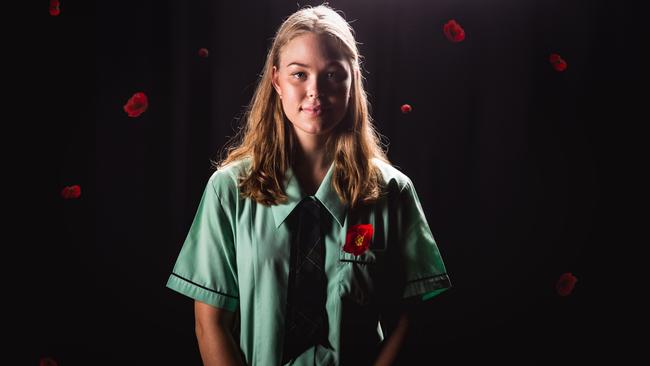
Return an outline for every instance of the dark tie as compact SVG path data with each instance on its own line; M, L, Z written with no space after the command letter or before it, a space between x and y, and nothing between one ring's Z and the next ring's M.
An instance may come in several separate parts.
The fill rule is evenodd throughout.
M325 248L321 234L321 222L320 218L321 208L319 202L311 197L307 197L300 203L297 224L297 233L291 249L291 255L287 307L286 328L283 357L283 364L296 357L314 345L323 344L328 332L326 309L325 308L327 279L324 270Z

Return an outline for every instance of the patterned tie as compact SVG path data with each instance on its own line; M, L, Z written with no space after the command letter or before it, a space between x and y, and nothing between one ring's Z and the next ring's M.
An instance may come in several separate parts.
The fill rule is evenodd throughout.
M327 318L325 306L327 280L324 270L325 247L321 238L320 221L321 206L318 201L308 196L299 206L298 231L292 246L287 307L286 328L283 358L283 364L296 357L314 345L324 343L328 333Z

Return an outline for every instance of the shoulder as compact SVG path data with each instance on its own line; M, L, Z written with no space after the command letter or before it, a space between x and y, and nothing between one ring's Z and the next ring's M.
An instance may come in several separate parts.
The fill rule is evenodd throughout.
M221 167L212 173L208 182L222 201L227 202L233 202L239 198L239 177L245 175L250 164L250 158L243 158L245 159L238 160Z
M371 160L374 165L378 168L381 173L383 179L383 183L387 186L395 186L400 191L412 184L411 180L408 176L393 165L380 159L376 158L372 158Z

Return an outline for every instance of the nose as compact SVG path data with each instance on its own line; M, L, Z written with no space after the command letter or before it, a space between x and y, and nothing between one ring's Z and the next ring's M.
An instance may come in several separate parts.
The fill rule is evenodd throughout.
M309 90L308 93L309 98L312 98L317 99L315 98L320 98L323 96L322 92L318 91L318 89L313 88Z
M324 96L321 84L319 78L313 78L313 80L310 84L308 88L307 94L309 98L320 98Z

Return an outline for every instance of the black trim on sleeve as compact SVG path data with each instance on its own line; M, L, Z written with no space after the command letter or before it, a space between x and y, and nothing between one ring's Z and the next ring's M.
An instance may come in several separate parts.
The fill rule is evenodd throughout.
M218 294L236 299L240 298L239 297L231 295L215 290L206 287L196 283L177 274L172 272L172 275L192 284L201 288Z
M409 283L421 281L434 278L443 277L448 277L448 275L447 273L443 273L443 274L436 275L424 277L408 281L407 280L407 284ZM446 279L444 279L448 282L450 280Z

